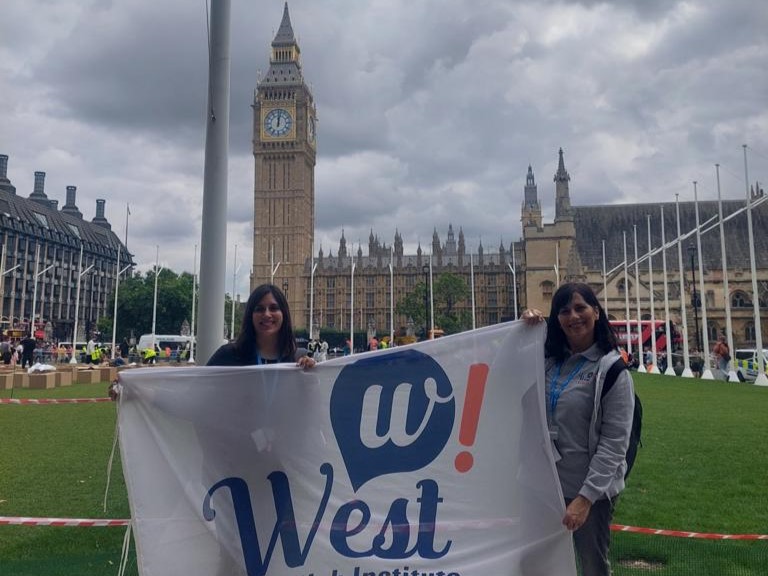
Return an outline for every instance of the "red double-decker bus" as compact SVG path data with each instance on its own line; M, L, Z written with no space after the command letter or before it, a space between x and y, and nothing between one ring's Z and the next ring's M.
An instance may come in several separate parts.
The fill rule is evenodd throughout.
M665 322L658 320L654 322L647 320L640 320L640 329L642 340L642 344L638 345L638 324L636 320L629 320L629 327L630 332L629 339L633 351L641 350L645 348L652 348L651 334L655 335L657 352L666 351L667 347L667 341L665 327ZM614 330L621 346L627 349L627 320L613 320L609 323ZM682 336L674 323L670 323L670 336L672 340L672 351L678 349L682 344Z

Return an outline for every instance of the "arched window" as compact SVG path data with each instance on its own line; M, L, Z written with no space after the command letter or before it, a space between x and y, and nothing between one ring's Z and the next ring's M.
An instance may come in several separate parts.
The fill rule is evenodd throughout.
M716 322L710 321L708 323L708 337L711 342L717 341L718 336L722 333Z
M741 291L737 291L732 294L731 299L731 304L732 308L751 308L752 304L751 300L747 295L747 294Z
M551 300L554 290L554 283L550 281L545 281L540 284L542 295L545 300Z
M754 342L756 339L756 335L755 326L754 322L748 322L745 327L744 334L746 342Z
M625 291L627 288L631 291L632 287L632 283L631 282L627 282L625 286L625 281L624 279L620 279L617 283L617 288L619 295L623 296L625 295Z

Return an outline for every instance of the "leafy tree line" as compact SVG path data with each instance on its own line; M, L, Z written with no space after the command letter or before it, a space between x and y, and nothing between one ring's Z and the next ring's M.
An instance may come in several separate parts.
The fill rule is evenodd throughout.
M471 312L457 310L456 307L467 300L470 296L470 290L463 278L451 273L444 273L433 279L433 288L434 324L443 330L445 334L452 334L471 329L472 325ZM429 321L429 311L427 307L429 286L423 282L417 284L412 291L396 305L396 312L412 319L416 327L423 327L425 335Z
M137 338L142 334L151 333L155 278L155 273L152 269L144 274L138 273L120 281L117 311L117 341L133 336ZM191 324L192 317L192 292L193 276L186 271L179 274L167 269L161 269L158 278L156 324L156 334L179 334L184 321ZM470 290L463 278L450 273L435 276L433 290L435 325L449 334L471 329L471 312L457 310L458 305L467 301L470 296ZM425 303L425 293L429 290L424 282L418 284L396 305L396 312L413 320L414 326L426 333L429 318ZM104 340L111 339L113 322L114 293L108 304L107 315L99 319L97 326ZM225 324L222 328L222 336L228 336L231 317L231 295L225 294ZM242 321L243 303L235 308L235 334L237 334Z
M125 337L130 339L131 335L138 337L152 332L152 324L155 278L155 271L149 271L145 274L137 273L126 279L122 279L119 286L117 313L117 329L116 337L119 342ZM179 274L167 269L162 269L157 278L156 334L180 334L183 322L192 323L192 297L193 275L187 272ZM110 299L106 316L99 319L98 326L104 340L111 339L114 310L114 293ZM225 321L226 327L222 327L222 335L228 335L231 318L231 298L228 293L225 297ZM236 334L242 320L242 306L235 308L235 320Z

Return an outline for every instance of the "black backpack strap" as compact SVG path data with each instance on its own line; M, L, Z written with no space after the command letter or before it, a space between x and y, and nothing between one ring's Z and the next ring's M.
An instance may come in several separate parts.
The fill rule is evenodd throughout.
M601 401L611 389L615 383L620 373L628 367L622 358L618 358L610 367L606 374L601 394Z

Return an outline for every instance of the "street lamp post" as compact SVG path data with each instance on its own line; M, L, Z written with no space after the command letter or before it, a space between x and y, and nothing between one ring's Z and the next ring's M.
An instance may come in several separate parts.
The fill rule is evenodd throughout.
M425 314L424 327L425 339L429 339L429 292L428 294L429 286L429 266L425 263L422 268L422 272L424 273L424 300Z
M690 256L692 277L692 303L694 310L696 338L697 348L700 354L701 353L700 332L699 327L698 308L699 302L698 300L699 296L696 289L695 265L694 258L696 251L695 247L692 244L687 247Z

